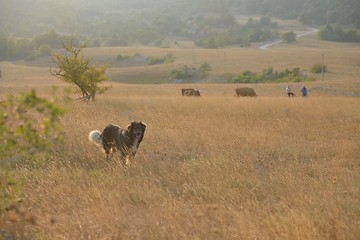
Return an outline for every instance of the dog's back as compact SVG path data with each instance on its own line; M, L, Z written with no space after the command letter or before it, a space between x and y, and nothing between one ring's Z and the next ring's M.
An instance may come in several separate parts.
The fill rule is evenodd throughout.
M116 147L116 145L119 145L120 139L120 135L122 130L119 126L112 124L108 124L104 129L101 135L102 135L102 140L104 144L102 144L106 147Z
M110 124L104 128L102 132L98 131L99 130L94 130L90 132L88 137L90 141L101 147L104 147L105 149L113 147L119 142L119 134L120 136L122 130L119 126L111 124Z

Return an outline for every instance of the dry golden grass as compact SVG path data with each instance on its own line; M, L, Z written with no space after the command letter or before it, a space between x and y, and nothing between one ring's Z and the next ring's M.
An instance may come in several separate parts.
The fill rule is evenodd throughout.
M184 98L180 96L157 96L154 92L175 90L176 86L145 86L140 86L139 94L135 94L137 86L115 86L108 96L100 96L94 104L74 103L63 120L67 143L51 156L38 157L37 161L23 159L16 168L16 172L23 180L24 204L34 217L36 224L20 228L21 221L0 226L11 231L18 229L23 236L29 235L39 239L91 239L255 239L356 239L359 233L360 199L359 185L360 177L359 125L360 121L359 100L355 98L326 97L305 99L281 97L235 98L231 96L206 96L199 98ZM95 128L100 130L111 121L124 126L132 120L143 120L148 126L140 151L131 167L124 170L116 157L111 162L105 162L102 151L87 141L87 133ZM118 97L114 94L118 91L130 94Z
M342 45L344 53L328 48L324 49L333 57L329 68L334 69L328 76L332 78L310 83L310 98L288 98L284 96L284 84L253 85L260 98L233 98L236 85L216 84L195 84L202 94L201 98L188 98L180 96L180 88L194 85L161 84L157 85L130 85L113 83L113 88L90 104L74 102L67 106L68 110L62 121L66 135L66 144L57 147L55 153L40 155L32 159L21 159L1 171L11 173L18 177L23 195L22 212L0 216L0 229L27 239L357 239L360 233L360 127L359 98L344 96L336 93L347 90L359 93L359 83L356 79L359 61L350 45ZM140 150L133 163L128 169L123 169L116 157L107 163L100 149L88 141L87 136L92 129L102 130L107 123L114 123L124 126L134 120L144 121L148 126ZM50 85L61 85L58 81L46 76L47 69L15 66L9 63L0 63L3 74L1 96L7 92L23 90L34 87L40 94L49 96ZM275 50L260 53L255 49L239 49L247 58L245 67L264 68L271 62L282 69L291 65L311 66L310 58L319 56L323 49L302 51L303 46L292 48L280 46ZM204 51L204 58L213 59L212 51ZM294 52L298 52L304 61L289 56ZM320 91L317 87L328 87L337 91ZM351 54L345 59L341 58L342 54ZM342 70L345 76L338 80ZM294 89L300 88L299 84L294 84ZM122 71L137 71L131 68ZM118 69L109 69L113 74Z

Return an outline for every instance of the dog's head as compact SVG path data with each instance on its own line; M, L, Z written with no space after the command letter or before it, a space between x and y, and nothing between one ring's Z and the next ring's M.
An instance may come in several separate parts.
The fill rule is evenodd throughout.
M128 127L127 129L129 133L131 138L133 139L137 139L139 143L142 141L146 127L146 124L142 122L132 122Z

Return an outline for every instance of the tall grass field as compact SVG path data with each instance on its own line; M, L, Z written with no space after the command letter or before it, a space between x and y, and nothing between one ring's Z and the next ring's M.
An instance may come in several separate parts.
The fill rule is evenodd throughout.
M320 45L316 39L306 39L292 46L282 45L267 51L256 49L226 49L227 72L262 69L271 66L280 70L293 67L307 68L320 61L323 52L329 70L324 79L306 83L311 94L305 98L299 96L302 83L290 83L297 96L289 99L284 92L288 83L266 84L251 84L259 97L253 98L234 98L236 84L199 83L195 84L127 84L116 81L130 75L138 79L149 74L155 76L166 76L166 69L193 62L192 49L159 49L141 48L144 55L163 55L172 50L177 60L168 66L128 67L109 67L112 89L97 97L95 102L87 103L72 101L65 106L66 112L61 121L65 137L64 143L54 147L54 151L15 159L2 159L0 163L1 182L8 176L12 176L19 199L17 205L0 214L0 239L251 239L358 239L360 230L360 98L355 96L360 92L359 74L360 70L359 45L349 44ZM109 122L125 127L132 121L143 121L148 125L139 151L129 167L123 168L116 154L107 162L101 149L88 141L88 133L95 129L102 130ZM35 67L28 63L1 62L0 97L33 88L42 96L51 98L52 86L62 88L67 86L50 76L48 63ZM206 60L214 67L212 74L214 78L223 72L223 50L197 50L197 59ZM184 86L200 89L202 97L182 97L181 90ZM87 54L97 57L106 53L106 49L88 49ZM117 49L121 53L140 49Z

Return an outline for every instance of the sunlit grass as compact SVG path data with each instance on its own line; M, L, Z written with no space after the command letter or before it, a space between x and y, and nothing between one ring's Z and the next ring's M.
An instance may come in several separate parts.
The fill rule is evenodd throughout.
M360 213L359 168L359 120L358 99L337 97L309 98L266 97L250 98L235 98L231 96L206 96L198 98L189 98L167 95L178 90L177 86L140 86L136 95L134 86L124 86L113 88L109 96L100 96L94 104L74 103L63 120L66 142L46 163L36 164L29 161L17 166L17 171L25 180L22 189L25 196L24 203L36 218L36 225L31 225L31 232L42 238L95 238L184 239L194 238L237 239L241 238L282 239L326 239L330 238L355 239L360 231L357 219ZM131 120L143 120L148 126L144 140L132 166L125 171L116 157L106 163L100 149L88 142L87 135L90 130L101 129L110 122L126 126ZM206 86L210 90L227 91L226 87ZM116 97L117 90L129 93ZM29 234L29 230L23 229L23 234ZM17 229L14 223L10 229ZM10 226L2 223L2 227Z

